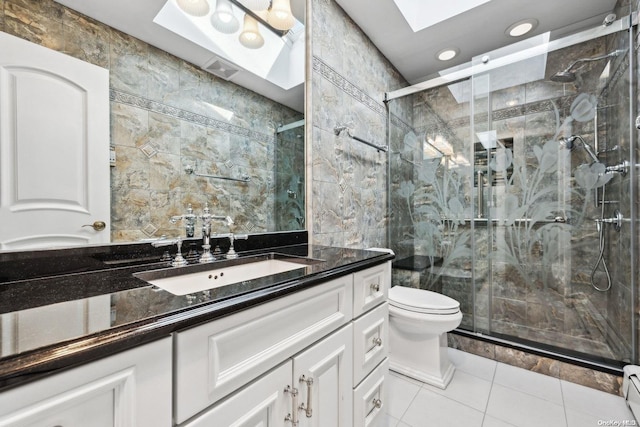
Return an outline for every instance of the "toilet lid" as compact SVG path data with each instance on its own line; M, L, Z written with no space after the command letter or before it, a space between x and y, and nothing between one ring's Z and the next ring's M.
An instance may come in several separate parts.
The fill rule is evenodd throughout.
M390 305L403 309L416 312L431 314L454 314L459 312L460 303L454 299L435 292L419 289L401 286L394 286L389 291L388 297Z

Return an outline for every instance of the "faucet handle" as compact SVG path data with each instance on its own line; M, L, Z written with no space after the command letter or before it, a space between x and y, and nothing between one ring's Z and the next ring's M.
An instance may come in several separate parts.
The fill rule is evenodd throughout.
M182 241L181 236L174 239L162 239L151 242L152 246L157 247L169 246L175 244L177 247L177 251L176 255L171 264L174 267L179 267L184 266L188 264L182 255L181 250L182 245Z
M179 236L176 240L177 252L175 257L171 264L173 267L177 267L186 266L188 263L184 257L183 256L181 250L182 244L182 240Z
M234 248L234 241L238 239L243 240L249 239L247 234L241 235L235 235L231 232L228 236L230 241L230 247L225 256L228 259L233 259L238 258L238 255Z

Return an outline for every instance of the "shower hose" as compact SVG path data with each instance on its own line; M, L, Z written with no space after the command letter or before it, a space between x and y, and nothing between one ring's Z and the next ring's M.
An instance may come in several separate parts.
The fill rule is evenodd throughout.
M604 257L605 241L605 229L603 220L604 218L605 202L605 186L603 186L602 196L601 211L600 219L596 219L596 227L598 232L599 248L599 253L598 258L591 272L590 279L591 284L594 289L600 292L605 292L611 289L611 277ZM595 273L597 272L599 264L602 264L605 275L606 273L607 284L606 288L599 288L595 282Z

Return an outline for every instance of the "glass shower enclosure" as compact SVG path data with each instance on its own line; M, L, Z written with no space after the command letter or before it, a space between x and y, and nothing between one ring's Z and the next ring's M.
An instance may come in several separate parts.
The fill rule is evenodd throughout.
M396 255L393 272L393 283L441 292L459 301L464 315L460 328L476 335L495 338L607 366L637 361L633 312L635 259L632 230L636 206L635 171L629 166L636 151L631 115L635 109L635 61L629 17L608 25L553 40L548 33L478 57L465 66L443 72L441 76L414 87L388 93L390 215L389 242Z

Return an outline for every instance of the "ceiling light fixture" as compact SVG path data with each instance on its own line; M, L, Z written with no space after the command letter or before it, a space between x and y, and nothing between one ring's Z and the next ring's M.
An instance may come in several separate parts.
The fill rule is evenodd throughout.
M259 11L263 11L268 9L270 5L270 0L239 0L239 2L247 8L251 10L256 12Z
M531 18L529 19L522 20L513 24L506 29L505 34L506 34L512 37L520 37L534 30L538 25L538 20Z
M211 17L211 25L217 30L222 33L229 34L235 33L239 28L239 20L234 16L231 4L228 0L217 0L216 8Z
M210 9L209 4L207 0L177 0L177 3L181 10L190 15L199 17L204 16L208 14Z
M452 59L458 55L459 51L457 48L447 48L440 51L436 54L437 59L441 60L442 61L448 61Z
M264 39L260 33L257 20L248 14L245 14L244 19L243 29L239 37L239 40L242 45L250 49L258 49L264 45Z
M291 29L295 25L295 20L291 11L290 2L289 0L272 0L270 9L269 9L267 21L270 25L279 30L286 31Z

